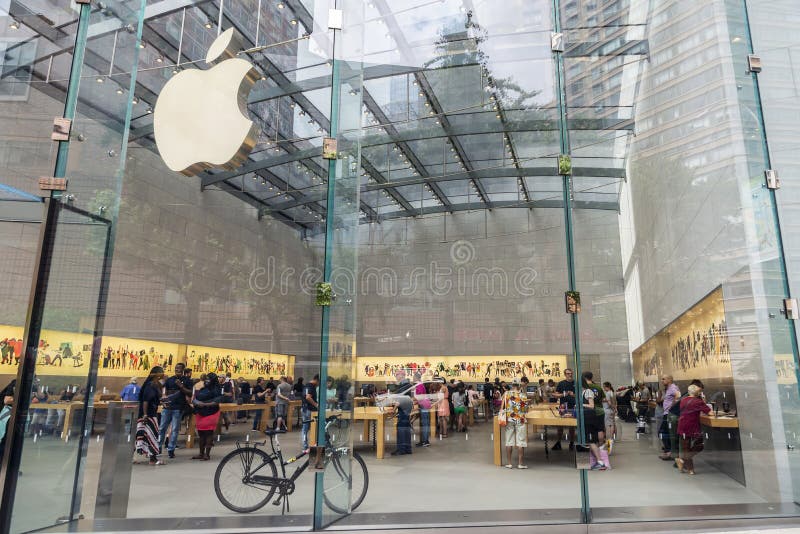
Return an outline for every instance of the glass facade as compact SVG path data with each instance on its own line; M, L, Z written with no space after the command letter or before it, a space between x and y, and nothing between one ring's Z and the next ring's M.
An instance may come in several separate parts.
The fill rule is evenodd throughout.
M0 388L4 386L1 531L283 529L457 525L536 525L799 516L800 491L797 305L800 253L794 220L798 91L794 67L797 9L792 1L508 0L372 0L0 0L0 222L3 310L0 314Z

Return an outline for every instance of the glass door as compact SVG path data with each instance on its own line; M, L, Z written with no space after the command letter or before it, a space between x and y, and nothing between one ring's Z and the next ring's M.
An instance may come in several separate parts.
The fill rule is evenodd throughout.
M8 429L6 453L3 466L6 510L14 510L8 531L16 533L31 531L74 519L80 501L82 470L92 418L91 413L99 346L99 322L106 297L107 271L107 247L110 225L108 220L73 207L57 199L47 199L37 266L37 289L31 301L14 394L13 414Z
M576 287L580 294L581 381L596 389L594 425L605 434L597 440L597 461L606 465L589 473L588 486L593 522L798 514L792 473L797 390L794 324L782 303L788 294L773 192L764 176L770 166L758 92L758 75L747 67L748 31L744 2L733 0L690 5L682 2L616 4L602 10L573 12L567 2L561 12L565 36L565 105L570 143L572 190L575 203L594 207L590 210L575 210L571 230L574 236Z

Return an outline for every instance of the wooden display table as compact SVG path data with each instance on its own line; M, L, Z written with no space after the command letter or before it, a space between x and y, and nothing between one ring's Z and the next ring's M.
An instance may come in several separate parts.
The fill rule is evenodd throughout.
M72 422L73 410L81 408L85 405L83 401L76 401L72 402L46 403L31 403L28 411L39 410L63 410L65 413L60 437L67 443L69 439L69 432Z
M549 454L546 431L548 427L552 427L573 428L577 427L577 419L573 417L561 417L551 412L549 408L545 411L534 407L534 409L529 410L527 416L527 427L544 427L545 431L545 451L547 456ZM502 465L502 455L503 437L497 415L493 419L493 431L494 465Z
M704 414L700 414L700 420L701 424L712 428L739 428L738 417L717 417Z
M353 403L355 407L372 405L374 400L370 397L361 396L357 396L353 398Z
M353 410L352 416L354 421L363 421L363 430L362 439L368 441L370 437L370 428L374 423L375 427L372 436L376 451L376 459L383 459L385 455L385 448L387 421L394 416L394 409L390 407L384 408L372 406L361 406ZM327 416L338 415L343 419L350 420L351 415L349 411L327 410ZM436 436L436 421L435 410L431 410L430 425L430 437ZM309 434L309 443L316 443L316 429L317 425L315 421L311 426ZM396 427L396 418L388 425ZM410 415L413 416L418 414L418 410L413 410ZM317 420L317 414L313 414L314 419Z

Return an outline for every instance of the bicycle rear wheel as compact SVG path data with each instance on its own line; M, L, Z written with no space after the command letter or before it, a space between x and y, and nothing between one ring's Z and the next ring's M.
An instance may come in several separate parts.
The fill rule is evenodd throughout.
M216 494L221 503L230 510L242 513L252 512L259 509L271 500L277 489L275 485L256 484L251 481L254 475L265 477L277 477L277 469L273 460L267 453L254 447L243 447L233 451L222 459L216 470L214 480L214 486Z
M366 465L362 457L357 453L353 451L352 462L345 452L333 452L326 463L323 479L323 498L326 505L335 512L341 514L347 514L348 510L342 507L340 502L336 502L333 493L339 488L345 488L349 485L351 506L350 511L354 511L363 501L368 490L369 478Z

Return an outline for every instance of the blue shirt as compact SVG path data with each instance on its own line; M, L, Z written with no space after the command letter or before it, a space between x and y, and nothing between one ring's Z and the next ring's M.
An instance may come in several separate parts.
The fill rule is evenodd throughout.
M126 401L138 401L138 397L140 389L138 385L131 383L124 387L121 393L121 400Z

